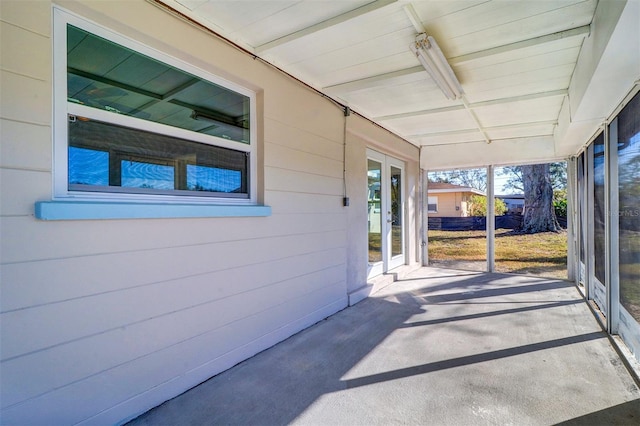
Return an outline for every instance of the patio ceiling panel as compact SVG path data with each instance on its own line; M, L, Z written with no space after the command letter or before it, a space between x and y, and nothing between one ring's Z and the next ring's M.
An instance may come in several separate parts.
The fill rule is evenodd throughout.
M386 120L381 122L387 127L400 128L407 137L412 138L418 136L425 136L434 133L464 129L476 129L475 124L468 112L464 108L459 110L415 116ZM424 131L428 128L428 132Z
M589 24L597 4L597 0L589 0L555 1L487 1L436 19L430 18L430 11L434 6L434 1L414 2L414 7L428 33L435 37L448 58L509 44Z
M329 0L320 2L313 0L282 1L276 0L225 1L217 0L155 0L175 8L216 31L375 122L419 146L465 145L496 140L502 142L503 149L491 148L492 155L499 155L495 162L516 157L525 151L530 159L543 140L545 157L553 154L550 144L584 42L591 34L591 26L598 0L556 0L534 1L486 0L422 0L413 2L406 0ZM422 30L434 37L460 81L465 94L465 99L447 100L408 47ZM458 148L452 149L450 163L457 163Z
M429 110L440 107L444 102L439 98L442 96L439 88L435 85L426 72L416 75L416 81L408 82L404 84L388 85L339 95L340 99L354 105L366 105L368 109L362 111L368 113L371 117L386 116L395 114L410 113L425 110ZM449 102L450 105L459 105L459 102Z
M521 124L526 123L548 121L553 121L557 119L562 104L563 98L559 96L555 97L550 97L486 106L473 108L483 126L490 127Z

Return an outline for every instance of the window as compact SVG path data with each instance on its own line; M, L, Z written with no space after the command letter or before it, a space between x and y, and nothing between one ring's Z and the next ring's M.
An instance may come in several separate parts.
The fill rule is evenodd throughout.
M437 213L438 209L438 197L436 196L428 196L428 213Z
M605 208L605 142L604 133L601 133L593 143L593 183L594 187L593 192L594 201L593 206L594 221L593 225L594 233L594 270L595 276L602 285L607 285L605 270L606 247L605 234L605 224L607 214Z
M618 132L617 148L618 152L618 175L619 211L618 215L619 231L619 258L620 300L622 305L636 321L640 321L640 94L636 94L634 97L620 113L617 120Z
M228 204L256 204L255 93L77 17L56 9L54 54L55 80L55 198L150 201Z

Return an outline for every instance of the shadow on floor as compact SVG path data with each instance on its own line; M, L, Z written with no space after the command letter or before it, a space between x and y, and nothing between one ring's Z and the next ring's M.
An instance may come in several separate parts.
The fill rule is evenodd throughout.
M557 424L557 426L576 426L599 425L612 425L621 426L625 425L634 426L640 425L640 400L635 400L624 403L605 409L601 410L563 422Z

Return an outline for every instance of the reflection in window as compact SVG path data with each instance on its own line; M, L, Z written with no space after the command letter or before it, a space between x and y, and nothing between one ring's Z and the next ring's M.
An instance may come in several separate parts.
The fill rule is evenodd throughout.
M381 163L372 160L368 160L368 228L369 250L369 258L368 260L371 264L382 261L382 232L381 199Z
M164 193L181 191L185 196L198 190L198 195L234 198L248 198L248 171L249 153L186 140L75 116L69 123L69 189L77 191L124 192L121 188L128 188L125 192L150 193Z
M390 169L391 211L392 239L392 256L400 255L403 251L402 216L402 173L401 169L392 166Z
M209 191L229 193L241 191L242 182L242 176L240 171L195 165L187 165L187 189L195 191Z
M74 26L67 25L67 98L69 102L117 113L248 144L250 137L249 121L250 99L246 96L188 73Z
M585 225L584 221L585 213L584 189L586 184L585 179L585 166L584 161L585 155L584 152L577 158L577 179L578 195L577 199L578 203L577 207L577 211L579 219L579 224L578 228L580 245L579 248L579 264L580 268L579 273L579 282L582 286L586 283L585 270L586 265L585 250L586 241L585 240Z
M619 261L620 283L620 296L622 305L636 320L640 321L640 93L622 110L618 117L618 158L619 194Z
M121 187L173 190L175 186L175 168L171 166L138 161L124 160L121 163Z
M593 159L594 181L594 239L595 277L604 285L606 285L605 272L605 259L606 255L605 234L606 211L605 210L605 190L604 181L605 169L604 135L601 133L596 139L593 144Z
M108 152L91 149L81 148L71 146L68 151L69 159L69 184L106 186L109 185L109 156Z

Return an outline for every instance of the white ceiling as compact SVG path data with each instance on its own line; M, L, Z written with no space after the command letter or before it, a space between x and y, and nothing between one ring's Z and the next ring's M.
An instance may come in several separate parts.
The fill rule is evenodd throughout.
M552 140L583 42L589 35L598 0L540 0L534 1L488 0L325 0L252 0L234 1L212 0L161 0L166 4L186 14L215 31L418 146L437 146L507 141L516 153L520 144L533 144ZM421 28L435 38L458 78L465 93L464 99L448 101L408 48Z

